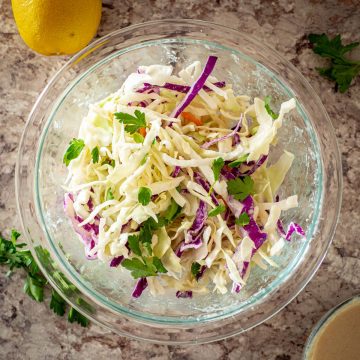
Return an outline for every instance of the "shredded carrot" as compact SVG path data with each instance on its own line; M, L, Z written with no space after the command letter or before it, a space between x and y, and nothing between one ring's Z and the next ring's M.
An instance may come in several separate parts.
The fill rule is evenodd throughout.
M189 112L182 112L182 117L185 123L186 124L190 124L188 123L192 122L196 125L199 126L203 125L202 119L198 118L191 113Z
M138 132L144 137L146 136L146 128L144 127L140 127L142 128L139 128Z

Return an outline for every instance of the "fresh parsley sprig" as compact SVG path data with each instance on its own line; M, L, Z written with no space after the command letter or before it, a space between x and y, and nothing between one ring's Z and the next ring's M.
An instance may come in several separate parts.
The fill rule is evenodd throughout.
M150 189L146 187L140 187L138 194L138 199L139 203L145 206L149 204L151 200L152 193L151 189Z
M10 276L12 272L15 268L22 268L27 274L24 286L24 292L36 301L40 302L44 301L45 291L48 286L47 280L43 275L29 250L21 250L27 245L22 243L18 244L17 241L21 234L12 229L10 241L0 235L0 264L7 266L9 270L6 276ZM62 316L66 313L67 304L59 294L52 288L50 307L58 316ZM84 327L89 324L89 320L75 309L70 307L68 314L68 320L71 322L77 322ZM77 290L65 277L60 271L54 273L54 277L56 277L63 286L63 290L65 293L70 290ZM35 250L44 263L51 261L50 255L47 250L37 246ZM78 297L78 303L83 302L89 307L91 306L82 299Z
M146 126L145 114L139 110L135 110L134 115L134 116L127 113L119 112L114 113L115 118L121 123L125 124L125 131L131 134L133 134Z
M313 51L322 57L330 59L330 67L316 68L319 74L335 82L335 90L338 90L342 93L346 92L355 78L360 72L360 61L354 61L347 59L344 55L355 48L360 44L359 42L354 42L347 45L342 45L341 36L338 35L331 39L326 34L311 34L307 37L312 45L313 43Z
M64 163L67 167L70 163L70 162L78 157L85 146L84 140L80 139L73 138L70 142L68 147L64 155L63 160Z
M273 119L274 120L275 120L280 116L274 112L271 108L270 104L271 100L271 96L266 96L264 100L265 104L265 108L267 112Z
M208 215L209 217L213 217L218 215L226 210L226 207L222 204L219 205L210 211L209 211Z
M228 181L227 184L228 193L232 195L236 199L242 201L249 195L252 195L254 192L254 182L250 176L245 176L245 177L233 179Z

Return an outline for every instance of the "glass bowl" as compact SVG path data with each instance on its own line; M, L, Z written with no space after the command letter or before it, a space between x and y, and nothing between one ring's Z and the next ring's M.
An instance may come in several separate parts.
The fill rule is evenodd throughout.
M323 105L308 83L296 69L274 51L250 36L219 25L193 20L164 20L135 25L115 32L98 40L73 57L52 79L39 97L30 114L21 140L16 171L16 193L18 210L28 243L42 270L53 287L73 306L92 320L119 334L160 343L177 344L209 342L240 333L261 323L278 312L298 294L312 277L322 261L331 242L338 217L341 200L341 162L334 132ZM63 211L63 184L67 171L61 160L70 139L77 136L81 120L87 111L88 105L101 99L118 89L126 77L140 65L172 64L176 71L196 60L205 61L210 54L220 57L213 74L218 78L232 84L238 93L263 97L270 94L276 109L281 102L293 97L297 99L297 110L287 117L280 132L278 144L274 147L269 162L277 158L285 148L296 155L291 171L281 189L280 197L298 194L300 207L288 211L284 219L285 224L294 219L306 229L307 239L298 238L288 244L281 256L275 258L280 267L266 270L254 268L245 288L238 294L218 295L212 292L192 299L177 299L173 293L156 298L147 291L136 301L130 296L134 281L120 268L109 268L108 264L86 260L83 249ZM65 276L75 287L63 286Z

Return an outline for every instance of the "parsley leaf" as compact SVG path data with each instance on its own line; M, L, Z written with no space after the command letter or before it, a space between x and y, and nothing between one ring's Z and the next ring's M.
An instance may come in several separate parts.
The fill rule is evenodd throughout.
M130 235L128 238L128 245L131 251L136 255L140 256L142 255L141 250L139 244L139 236L135 235Z
M248 155L249 154L244 154L246 155L241 156L239 159L235 160L228 164L228 165L230 168L234 168L247 161Z
M191 266L191 272L194 277L196 277L200 271L201 267L201 265L199 263L195 262L193 262Z
M167 271L160 259L156 257L153 258L153 263L156 268L158 273L167 273Z
M222 204L219 205L210 211L209 210L208 216L211 217L216 216L221 213L225 211L226 209L224 205Z
M135 110L134 114L135 116L128 114L129 113L118 112L114 114L116 118L120 122L125 124L125 131L131 134L133 134L138 131L141 127L146 127L146 125L145 114L139 111L140 110Z
M83 327L87 327L89 323L89 321L85 316L80 313L75 309L71 307L68 314L68 321L71 323L76 322L82 326Z
M225 163L223 158L218 158L214 160L212 164L212 169L214 176L215 182L219 180L219 178L221 170Z
M143 143L144 141L144 137L142 135L137 132L136 132L133 134L133 138L136 143Z
M0 236L0 263L8 266L11 270L15 268L22 268L28 273L24 285L24 292L33 299L40 302L44 300L44 291L47 285L47 281L41 272L32 255L29 250L19 250L27 245L22 243L18 244L16 242L20 235L17 231L13 230L11 234L11 241ZM50 308L57 314L61 316L64 315L67 305L65 301L57 294L55 290L52 290L52 295L50 303ZM61 287L64 293L70 293L78 292L77 288L68 281L64 275L59 271L54 271L53 276ZM35 249L37 256L42 264L46 267L53 264L49 252L40 246L36 246ZM71 307L68 318L70 322L76 321L85 327L90 321ZM80 298L77 299L83 302L78 304L90 311L92 307ZM85 307L84 304L88 305Z
M44 288L46 284L46 280L44 279L42 275L32 275L29 273L25 281L24 288L24 292L34 299L35 300L39 302L42 302L44 297Z
M264 100L265 104L265 108L268 114L275 120L277 119L279 115L274 112L271 108L270 106L271 98L270 96L266 96Z
M54 290L52 290L52 294L50 303L50 307L57 315L62 316L65 314L66 307L66 303L64 299Z
M132 258L134 259L124 259L121 263L122 266L131 272L132 277L136 279L138 278L150 276L155 276L156 274L157 269L148 259L148 263L143 263L140 259L136 258Z
M165 221L168 223L172 222L177 216L180 212L181 211L181 207L176 203L174 199L171 199L171 203L169 207L168 207L166 211L166 215L164 217Z
M234 196L235 199L242 201L249 195L253 194L253 190L254 182L250 176L246 176L242 178L238 178L231 180L228 181L227 184L228 193Z
M112 192L111 188L109 188L106 193L105 199L106 201L111 200L115 199L114 198L114 196Z
M309 41L314 45L313 50L314 52L322 57L330 59L330 66L326 68L317 68L319 74L335 82L335 90L339 89L342 94L350 87L352 81L360 72L360 61L352 61L344 57L345 54L357 47L360 43L356 42L345 45L342 44L340 34L331 39L326 34L310 34L308 37Z
M93 148L91 152L92 159L93 163L97 163L99 160L99 149L97 146Z
M69 146L64 155L63 159L63 163L67 166L69 165L70 161L71 161L79 156L85 145L84 140L74 138L70 141Z
M152 194L151 189L150 189L146 187L140 187L138 194L138 201L144 206L148 205L149 204L151 200L151 196Z
M238 217L240 218L235 219L235 223L240 226L244 226L249 224L250 220L250 219L247 213L245 212L244 212Z

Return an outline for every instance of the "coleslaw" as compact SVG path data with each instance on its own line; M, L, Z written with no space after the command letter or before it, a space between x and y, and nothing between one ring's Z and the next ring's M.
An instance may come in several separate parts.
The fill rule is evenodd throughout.
M87 116L82 120L78 137L72 140L64 156L64 162L68 167L68 177L65 182L64 209L85 248L85 254L88 259L106 262L113 268L129 271L136 282L132 296L136 298L148 287L152 295L160 295L171 289L178 298L190 298L194 295L214 291L224 294L230 291L238 293L247 282L252 266L278 266L271 257L280 253L286 241L290 241L294 232L303 237L306 235L300 225L292 222L286 231L281 220L282 212L298 206L297 195L280 200L277 194L295 156L285 150L276 163L268 166L267 160L271 146L275 141L286 114L296 107L295 99L282 103L278 114L271 109L270 98L261 99L235 94L230 84L218 80L212 73L218 59L211 55L203 68L198 60L174 75L172 66L156 65L139 67L135 73L130 74L118 91L90 107Z

